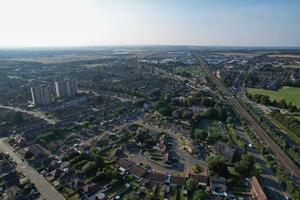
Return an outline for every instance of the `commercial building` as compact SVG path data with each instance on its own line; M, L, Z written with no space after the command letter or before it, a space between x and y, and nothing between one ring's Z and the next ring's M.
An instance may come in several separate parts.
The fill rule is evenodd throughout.
M59 81L55 81L55 85L56 93L57 97L74 97L77 93L77 82L73 80L71 80L65 79L67 80Z
M51 99L49 94L48 87L46 85L42 85L38 87L31 87L31 89L32 101L34 105L47 105L51 103Z

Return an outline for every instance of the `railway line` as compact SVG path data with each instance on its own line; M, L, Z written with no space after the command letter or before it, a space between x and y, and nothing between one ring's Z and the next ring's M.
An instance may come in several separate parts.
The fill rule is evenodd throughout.
M203 71L206 75L208 77L212 80L219 92L226 96L227 100L237 112L241 114L246 120L252 128L253 131L261 142L265 145L271 150L279 164L283 167L284 167L286 171L289 175L293 177L295 183L299 188L300 184L300 170L298 167L289 157L277 144L268 134L253 118L242 106L236 98L228 92L228 91L222 84L209 70L206 65L208 65L202 59L195 55L193 55L196 60Z

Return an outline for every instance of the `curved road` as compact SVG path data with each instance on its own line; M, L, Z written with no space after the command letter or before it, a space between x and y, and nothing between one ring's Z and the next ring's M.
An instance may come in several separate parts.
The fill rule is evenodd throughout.
M27 110L17 107L8 106L0 105L0 108L2 108L15 111L24 113L34 116L34 117L42 119L46 121L50 124L55 124L59 121L56 119L51 119L47 117L44 113L37 111L31 111Z

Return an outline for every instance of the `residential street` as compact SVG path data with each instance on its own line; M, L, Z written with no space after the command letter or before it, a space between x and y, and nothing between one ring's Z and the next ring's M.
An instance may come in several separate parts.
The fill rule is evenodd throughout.
M182 137L183 136L179 133L175 134L171 131L168 129L159 128L158 126L152 125L146 124L148 123L138 122L145 127L156 131L168 133L168 135L172 137L176 142L175 148L177 153L184 165L184 171L189 172L192 168L193 166L197 164L203 168L203 169L207 169L207 164L203 161L197 158L190 154L182 148L182 146L180 143L180 137Z
M35 169L28 165L27 161L22 161L22 157L18 153L14 153L12 147L6 143L4 142L4 138L0 139L0 151L6 153L6 152L14 159L17 164L17 170L25 175L31 182L35 184L36 187L41 194L40 199L53 200L64 200L65 198L48 182L44 179L44 177L39 174Z
M50 124L55 124L59 121L56 119L51 119L44 114L44 113L37 111L31 111L27 110L17 107L8 106L0 105L0 108L3 108L11 110L18 112L20 112L28 114L34 116L34 117L42 119L46 121Z

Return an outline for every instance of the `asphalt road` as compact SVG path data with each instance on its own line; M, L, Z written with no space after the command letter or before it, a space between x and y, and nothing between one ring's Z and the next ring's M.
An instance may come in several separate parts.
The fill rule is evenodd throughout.
M31 182L35 184L35 186L41 194L41 195L40 199L53 200L63 200L65 199L50 183L46 181L42 175L41 175L25 161L22 161L22 156L16 152L17 153L13 152L13 148L11 146L4 142L4 138L0 139L0 151L6 153L6 152L10 155L12 159L14 159L17 164L17 171L18 171L24 174Z
M26 113L35 117L42 119L46 121L50 124L55 124L59 121L56 119L51 119L47 117L44 113L37 111L31 111L23 109L18 107L6 106L0 105L0 108L3 108L19 112Z

